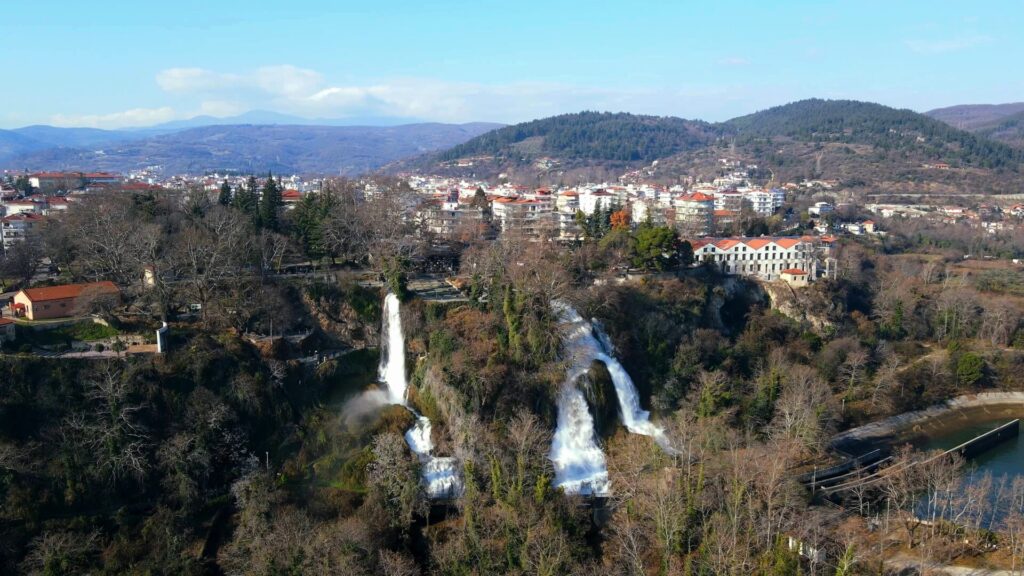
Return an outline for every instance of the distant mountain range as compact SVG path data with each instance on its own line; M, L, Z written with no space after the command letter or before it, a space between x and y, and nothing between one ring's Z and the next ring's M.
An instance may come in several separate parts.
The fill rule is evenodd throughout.
M1024 102L996 105L962 105L932 110L924 114L958 128L1020 148L1024 148Z
M557 116L498 129L441 152L389 165L391 171L419 170L451 175L490 178L503 174L522 183L553 184L612 178L639 170L645 178L670 183L693 177L714 178L722 170L718 158L729 157L765 167L779 181L819 178L837 179L878 191L909 193L1006 192L1020 186L1024 152L985 136L961 130L923 114L867 102L811 99L779 106L717 124L676 118L587 112ZM929 168L949 164L950 170Z
M427 123L392 126L335 126L264 123L218 125L191 127L164 125L142 130L107 131L90 129L37 126L0 132L0 165L11 169L48 170L106 170L122 172L157 165L170 174L228 170L250 172L272 170L276 172L354 175L374 170L390 162L406 157L448 148L501 126L487 123L451 124ZM290 117L278 116L276 120L291 121ZM265 123L272 118L260 117Z
M1024 104L952 107L921 114L866 102L812 99L787 104L719 123L622 113L585 112L555 116L509 126L482 123L460 124L419 123L391 125L408 119L395 118L360 119L378 126L346 126L346 120L310 120L260 110L229 118L200 117L142 129L106 130L36 126L0 131L0 167L35 170L96 170L125 171L159 164L168 173L197 173L220 170L354 175L382 169L394 172L415 170L488 179L503 175L517 181L542 183L577 182L582 179L614 179L627 172L641 170L644 177L672 183L695 177L714 177L721 168L718 159L727 156L763 166L777 179L833 178L868 187L908 193L1003 192L1023 187L1024 149L1013 147L1024 139ZM937 171L928 167L948 164L951 170Z

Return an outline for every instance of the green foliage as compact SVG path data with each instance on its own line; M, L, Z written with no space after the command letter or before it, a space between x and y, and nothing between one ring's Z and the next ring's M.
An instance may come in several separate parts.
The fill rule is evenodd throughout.
M985 362L982 357L972 352L965 352L960 354L956 364L956 375L958 383L962 386L968 387L972 387L979 383L984 376L985 368Z
M333 210L337 209L338 205L337 197L328 192L322 192L314 194L306 194L291 213L291 234L296 239L305 255L312 261L317 261L325 257L333 255L325 237L325 228L327 219Z
M263 188L259 206L259 220L262 227L275 231L279 229L278 214L283 203L282 198L282 191L279 185L270 173Z
M395 258L388 261L385 265L383 272L386 284L390 292L395 294L399 300L404 302L409 298L410 294L407 287L408 279L408 271L410 264L407 260Z
M235 208L248 215L252 218L254 222L258 220L259 214L259 186L255 176L250 176L245 187L240 187L236 190L232 199L232 204Z
M634 255L632 261L633 265L640 268L649 270L664 271L677 265L679 261L679 256L678 252L679 240L674 230L668 227L643 224L638 229L635 234Z
M229 183L225 180L222 184L219 193L218 198L218 202L220 205L227 206L231 205L232 201L232 189Z

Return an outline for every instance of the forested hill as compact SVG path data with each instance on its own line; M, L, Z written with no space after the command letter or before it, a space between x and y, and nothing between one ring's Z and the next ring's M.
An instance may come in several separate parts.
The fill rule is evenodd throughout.
M491 178L501 175L523 184L544 184L613 179L632 170L642 169L646 177L667 183L696 174L713 177L724 150L740 159L769 167L778 178L829 178L860 182L869 187L896 189L908 193L953 193L957 188L996 193L1017 188L1024 178L1024 151L980 134L968 132L916 112L859 101L810 99L775 107L719 123L620 113L585 112L556 116L501 128L481 135L445 151L398 162L387 167L391 172L424 171L446 175ZM941 173L927 169L929 163L947 162L954 170ZM1008 125L1002 133L1013 133L1017 125Z
M598 160L622 162L639 161L651 161L708 144L716 132L708 123L677 118L636 115L625 113L585 112L561 115L505 127L476 137L441 154L439 159L446 161L481 155L504 157L514 159L541 155L582 160Z
M976 133L987 138L999 141L1018 148L1024 148L1024 111L1016 114L1002 118L988 125L984 125L977 130Z
M783 137L801 141L828 142L869 145L884 151L898 150L907 154L917 154L930 159L962 163L973 167L1017 169L1024 160L1024 153L1009 146L953 127L927 116L909 110L892 108L877 104L856 101L811 99L776 107L730 120L721 125L725 132L735 136L740 143L760 139Z
M1024 102L993 105L963 105L933 110L925 113L930 117L940 120L950 125L979 135L987 138L1005 143L1018 148L1024 148Z

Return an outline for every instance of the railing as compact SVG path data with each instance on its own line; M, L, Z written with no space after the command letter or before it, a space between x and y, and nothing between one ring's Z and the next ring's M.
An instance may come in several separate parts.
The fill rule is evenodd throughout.
M973 438L957 446L925 460L906 463L899 465L901 469L922 464L927 464L941 458L955 453L967 458L973 457L1003 441L1019 434L1020 419L1015 419ZM873 484L883 479L888 474L894 471L891 467L864 477L834 486L823 488L826 493L832 493Z

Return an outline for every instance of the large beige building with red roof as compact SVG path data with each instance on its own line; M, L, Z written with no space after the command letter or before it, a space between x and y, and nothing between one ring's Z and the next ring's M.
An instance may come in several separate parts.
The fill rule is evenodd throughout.
M735 237L714 239L707 238L690 241L694 251L694 261L715 263L724 273L756 277L767 280L778 280L783 272L793 275L800 271L806 272L807 279L813 280L816 276L818 268L818 256L814 238L810 237L746 238Z

